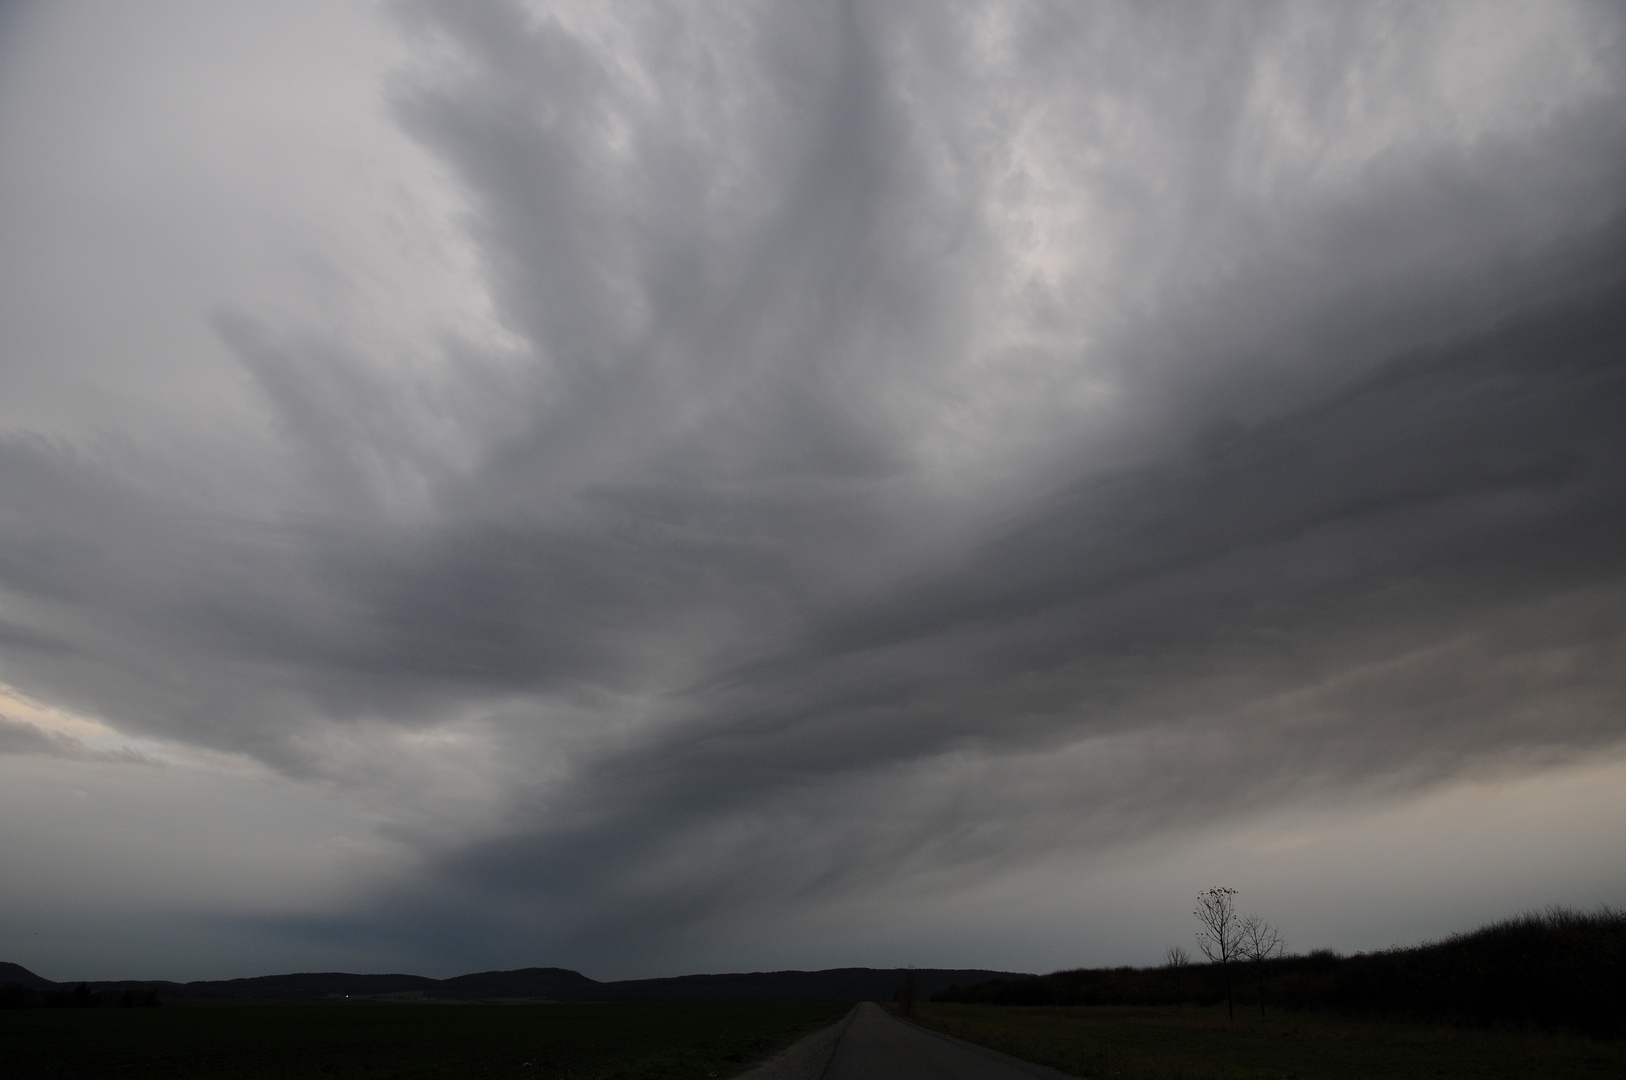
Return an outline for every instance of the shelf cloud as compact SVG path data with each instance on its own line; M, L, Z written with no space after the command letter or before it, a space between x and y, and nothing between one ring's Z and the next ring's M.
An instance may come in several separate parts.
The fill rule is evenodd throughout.
M1281 853L1235 864L1247 900L1279 907L1297 946L1369 947L1506 913L1494 904L1620 902L1626 851L1581 851L1554 870L1551 834L1510 842L1492 881L1460 867L1428 889L1403 874L1449 792L1524 792L1534 816L1572 776L1621 767L1626 691L1626 22L1611 4L681 4L649 8L432 0L358 8L74 2L0 12L0 157L22 164L0 179L0 683L0 844L33 872L0 888L0 949L51 977L255 975L289 963L433 971L562 963L601 978L758 966L927 963L1038 968L1155 960L1206 879L1151 869L1177 852L1321 814L1389 822L1390 897L1366 923L1329 900L1357 890L1330 859ZM125 889L143 943L77 931ZM141 855L108 868L102 848L128 826Z

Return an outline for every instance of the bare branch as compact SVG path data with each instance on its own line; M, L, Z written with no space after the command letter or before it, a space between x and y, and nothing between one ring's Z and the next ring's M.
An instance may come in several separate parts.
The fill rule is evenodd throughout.
M1199 948L1210 961L1226 964L1237 958L1241 925L1235 906L1236 890L1225 887L1214 887L1199 893L1194 914L1204 928L1197 933Z
M1239 954L1258 965L1283 955L1285 945L1283 937L1275 927L1256 915L1251 915L1242 920L1239 938Z

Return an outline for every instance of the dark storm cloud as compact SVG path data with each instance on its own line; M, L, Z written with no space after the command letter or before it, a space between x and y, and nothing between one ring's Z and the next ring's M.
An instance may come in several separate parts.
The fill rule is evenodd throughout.
M470 231L512 354L448 341L449 383L402 377L345 346L234 308L204 316L245 373L274 435L260 468L222 461L226 499L174 463L110 441L90 448L18 433L0 442L0 581L8 598L0 679L133 732L252 755L291 774L396 791L394 832L429 858L409 911L395 900L362 920L465 939L471 910L501 933L605 956L760 912L946 889L1054 851L1088 851L1285 800L1383 797L1489 768L1567 761L1621 742L1626 554L1626 154L1617 11L1576 8L1592 50L1557 77L1506 40L1461 45L1445 18L1333 8L1038 6L1012 13L834 4L622 16L535 15L513 4L419 2L401 12L434 64L395 86L395 115L464 185ZM438 830L414 818L411 782L391 790L365 740L468 723L496 750L486 772L498 823ZM7 721L0 752L60 752L52 737ZM1482 53L1501 75L1482 86L1463 74ZM474 450L445 452L442 426Z
M773 821L734 838L723 876L681 874L675 891L698 890L689 907L661 909L678 922L751 898L773 903L895 876L913 852L935 847L947 863L1002 864L1056 843L1056 815L1101 843L1307 790L1426 783L1508 754L1568 755L1617 742L1625 693L1619 608L1626 533L1626 453L1617 421L1626 405L1626 323L1615 290L1445 349L1398 359L1331 400L1252 430L1216 434L1167 465L1092 482L1046 503L1024 527L986 543L959 569L810 625L784 655L724 675L692 695L692 720L586 773L580 783L590 825L492 844L456 858L456 874L546 894L559 878L599 880L592 920L619 935L650 929L649 897L617 875L658 864L675 831L693 829L692 854L710 830L746 814ZM902 771L965 747L1022 755L1046 797L1011 800L984 782L966 784L937 805L889 815L886 796L843 807L857 775L908 803ZM1075 740L1140 732L1149 736L1127 776L1093 775L1087 755L1047 778L1042 751ZM628 908L606 911L601 896L628 895Z

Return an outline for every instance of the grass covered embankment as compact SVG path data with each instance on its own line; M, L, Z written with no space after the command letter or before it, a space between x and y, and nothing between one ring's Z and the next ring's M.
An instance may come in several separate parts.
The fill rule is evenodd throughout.
M0 1012L0 1072L9 1080L90 1080L141 1080L145 1078L346 1078L515 1077L580 1080L696 1080L735 1075L811 1031L837 1021L850 1006L825 1004L693 1004L515 1005L238 1003L167 1005L156 1009L20 1009Z
M935 1003L915 1005L913 1020L921 1025L1074 1075L1122 1080L1361 1080L1443 1080L1598 1080L1626 1076L1626 1044L1558 1033L1443 1026L1323 1014L1243 1015L1229 1022L1224 1007L1012 1007Z

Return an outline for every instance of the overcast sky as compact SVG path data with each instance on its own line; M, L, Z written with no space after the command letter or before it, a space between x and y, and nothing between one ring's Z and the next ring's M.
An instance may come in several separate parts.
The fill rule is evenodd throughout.
M1626 254L1626 9L1611 3L1262 4L837 2L649 3L22 0L0 10L0 956L52 978L225 977L293 970L460 971L559 964L601 979L779 967L972 965L1023 971L1160 960L1167 944L1192 945L1194 893L1224 883L1302 950L1404 944L1548 904L1626 904Z

